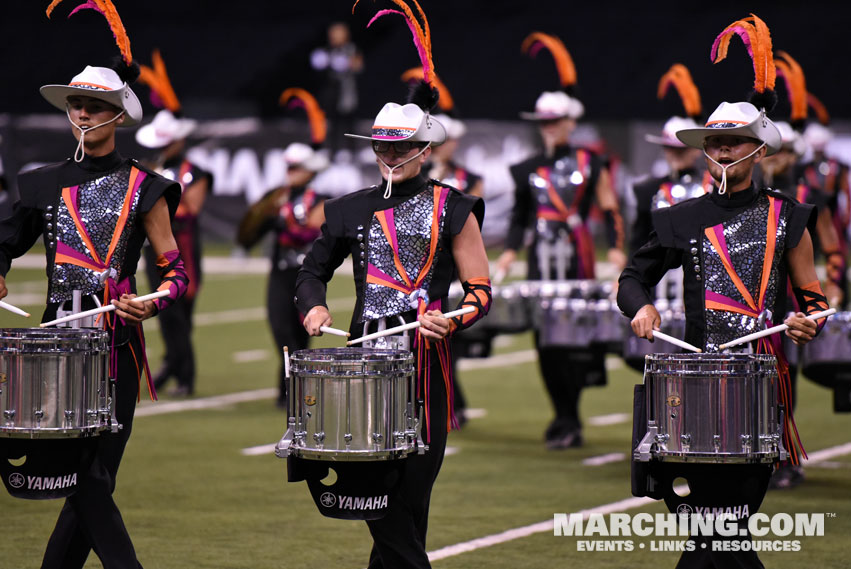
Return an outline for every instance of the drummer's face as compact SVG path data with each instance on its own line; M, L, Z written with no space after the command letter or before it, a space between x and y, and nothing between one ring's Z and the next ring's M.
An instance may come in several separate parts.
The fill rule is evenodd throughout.
M712 159L722 164L731 164L751 154L761 143L758 139L741 136L720 135L706 137L704 144L704 151ZM754 165L762 160L766 151L764 146L752 156L732 166L727 168L727 181L728 187L733 187L746 181L750 181ZM720 182L722 175L722 168L710 160L706 160L707 168L714 179Z
M424 149L422 144L414 143L407 151L401 152L395 145L390 143L385 151L382 145L382 151L378 151L374 144L374 151L377 157L376 161L379 167L382 177L386 179L389 172L389 167L393 167L397 165L404 164L393 170L393 183L397 183L405 181L419 175L423 165L427 160L431 153L431 147L426 148L424 152L417 157L416 155Z
M119 113L120 109L104 101L95 98L84 96L69 96L67 100L68 113L72 122L86 131L86 145L94 144L100 141L105 140L114 135L115 128L124 121L124 116L109 124L104 124L111 120ZM75 138L79 139L80 133L78 129L72 128ZM104 125L100 127L88 130L98 125Z

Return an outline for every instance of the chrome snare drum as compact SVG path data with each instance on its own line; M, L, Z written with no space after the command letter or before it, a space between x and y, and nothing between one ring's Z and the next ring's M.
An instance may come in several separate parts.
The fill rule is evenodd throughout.
M768 463L787 458L781 441L782 424L778 402L778 381L775 356L761 354L701 354L654 354L646 357L644 381L646 396L647 432L634 450L633 460L643 462L654 460L680 462L728 463Z
M402 458L412 451L421 450L413 357L409 351L356 348L326 348L295 351L290 358L290 415L287 431L275 449L278 457L292 456L309 459L329 461L372 461Z
M5 329L0 331L0 437L27 438L61 438L94 436L111 426L111 395L108 374L109 345L107 332L94 329Z

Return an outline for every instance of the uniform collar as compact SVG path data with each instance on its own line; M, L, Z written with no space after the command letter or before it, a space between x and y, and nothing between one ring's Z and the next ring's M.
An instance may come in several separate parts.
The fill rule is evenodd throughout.
M88 172L106 172L112 170L121 164L125 160L116 149L108 154L98 157L92 157L86 154L81 162L76 164L78 168Z
M710 198L715 204L725 208L735 208L750 204L759 194L752 182L749 187L743 190L736 192L722 194L718 194L717 187L713 187L713 192L710 194Z

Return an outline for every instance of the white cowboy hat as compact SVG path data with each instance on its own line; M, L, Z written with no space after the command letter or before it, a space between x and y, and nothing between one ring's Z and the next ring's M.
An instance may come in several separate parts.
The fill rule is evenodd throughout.
M783 121L779 121L775 123L781 135L781 139L782 147L793 151L798 156L802 156L806 149L806 145L801 134L794 130L792 126L787 122Z
M456 140L462 138L466 133L466 127L464 123L458 119L453 118L445 114L433 115L446 129L446 138Z
M555 92L543 92L537 99L534 112L520 112L520 118L527 120L554 120L563 118L578 119L584 114L584 105L577 99L572 97L561 91Z
M776 153L782 146L781 135L776 125L751 103L743 102L732 103L722 102L718 107L709 117L704 127L679 130L676 134L677 138L688 146L703 149L705 139L710 136L723 135L743 136L756 139L765 143L768 155Z
M108 68L87 66L81 73L73 77L69 85L45 85L40 88L40 92L45 99L58 109L66 110L67 98L71 96L86 96L104 101L125 111L124 121L119 125L126 127L138 124L142 118L142 107L137 97L125 81L124 83L115 71Z
M294 142L287 146L283 153L284 160L288 167L300 167L315 173L317 173L325 169L329 166L329 161L326 155L322 152L315 150L306 144L298 142Z
M817 151L822 151L833 138L833 134L829 129L822 125L817 123L812 123L807 126L804 132L803 137L807 145Z
M446 139L446 130L443 124L414 104L401 105L391 102L384 105L376 117L372 129L372 136L365 136L348 133L344 136L361 139L384 141L406 141L431 142L433 146L442 144Z
M699 128L699 125L691 118L686 118L674 116L667 120L663 127L661 136L650 134L645 135L645 140L650 143L669 147L684 148L687 146L675 136L677 132L684 129Z
M136 140L142 146L149 148L162 148L170 144L175 141L184 139L194 130L197 125L196 121L189 119L175 117L170 110L165 109L159 111L155 116L152 122L141 127L136 133Z

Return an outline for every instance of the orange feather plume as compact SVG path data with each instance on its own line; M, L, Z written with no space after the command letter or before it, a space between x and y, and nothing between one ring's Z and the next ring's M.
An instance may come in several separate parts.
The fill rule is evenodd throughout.
M417 0L409 0L417 9L417 16L405 0L390 0L402 11L394 10L381 10L368 22L367 28L380 17L390 14L397 14L404 17L413 36L413 40L419 55L423 69L425 82L431 85L435 72L432 51L430 28L427 18ZM352 9L353 13L360 0L356 0Z
M776 75L770 31L765 23L752 13L751 16L734 22L728 26L716 37L711 50L711 58L715 64L726 58L730 41L734 35L738 35L742 40L753 62L755 76L754 89L759 93L775 89Z
M787 53L783 51L778 52L779 59L774 61L779 75L784 77L787 88L791 108L790 119L793 121L802 121L807 119L807 93L805 77L802 69L798 63Z
M552 55L555 62L562 87L567 87L575 85L577 80L575 67L571 56L561 40L554 36L541 32L534 32L525 38L521 46L522 52L534 57L541 47L545 47Z
M438 107L445 112L451 111L454 107L454 101L448 89L442 81L436 75L432 75L432 85L438 90L439 96ZM401 80L406 82L424 80L424 74L422 68L415 67L408 70L401 75Z
M152 56L152 68L144 65L140 65L140 73L139 80L150 88L162 102L165 108L173 113L177 113L181 109L181 105L168 76L164 62L158 49L154 49Z
M115 37L116 43L126 64L130 65L133 60L129 38L115 6L112 4L111 0L88 0L81 4L70 13L69 17L78 11L84 9L92 9L102 14L106 20ZM46 10L47 17L50 18L53 11L63 0L52 0Z
M687 115L690 117L699 117L702 112L702 106L699 92L688 69L682 64L676 63L662 76L658 84L657 99L663 99L672 85L675 87L680 97Z
M304 89L300 88L289 88L283 91L279 99L279 105L285 105L293 99L298 100L305 109L311 129L311 139L314 144L322 144L326 138L327 130L327 126L325 114L317 101L313 95Z
M807 103L814 111L818 120L822 125L827 126L830 121L830 117L826 108L820 100L811 93L807 92Z

